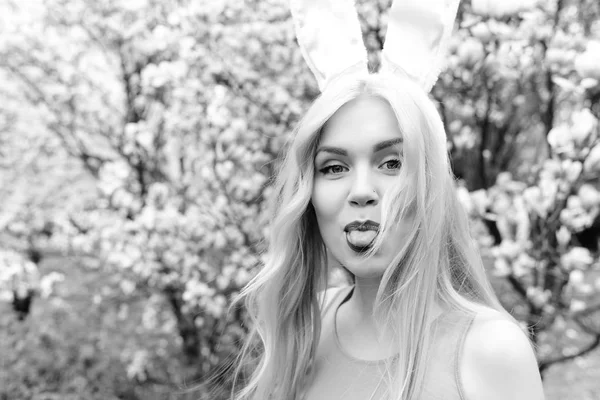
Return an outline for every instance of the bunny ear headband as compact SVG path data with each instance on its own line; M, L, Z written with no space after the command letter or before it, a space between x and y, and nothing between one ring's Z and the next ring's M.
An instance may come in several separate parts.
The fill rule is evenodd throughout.
M416 82L427 92L431 90L442 69L442 60L453 25L460 0L394 0L390 10L388 26L385 43L381 56L381 72L406 76ZM328 84L338 77L353 75L358 77L368 75L367 52L363 43L360 25L353 0L290 0L291 10L301 51L304 58L317 80L320 90L324 91Z

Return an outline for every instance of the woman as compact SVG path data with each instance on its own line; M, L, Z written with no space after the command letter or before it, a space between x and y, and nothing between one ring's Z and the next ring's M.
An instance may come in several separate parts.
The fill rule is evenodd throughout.
M530 343L513 318L503 310L494 295L469 232L467 218L455 194L442 121L426 93L431 86L431 72L423 71L428 78L419 77L419 67L427 64L428 53L439 53L439 47L417 55L399 72L392 52L383 53L384 65L380 73L370 75L355 53L356 38L343 42L338 30L328 31L334 42L323 44L324 34L317 29L305 29L309 15L337 18L350 14L310 0L292 10L299 24L299 42L322 90L295 131L276 181L268 256L265 266L242 293L253 321L253 329L240 360L239 374L248 366L252 374L241 383L235 399L341 399L446 400L543 399L540 377ZM351 285L326 289L330 264L340 264L351 277ZM392 12L400 10L402 15L423 16L408 3L395 2ZM401 33L391 19L386 42L401 47L392 35ZM329 21L328 26L352 26L353 21ZM329 52L318 52L318 46L326 46ZM316 7L320 10L302 10L302 6ZM447 32L447 21L439 28Z

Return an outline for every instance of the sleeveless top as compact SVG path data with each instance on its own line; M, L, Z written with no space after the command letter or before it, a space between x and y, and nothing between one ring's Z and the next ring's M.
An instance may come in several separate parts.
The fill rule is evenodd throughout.
M353 287L339 289L329 304L325 304L322 313L322 325L321 334L313 366L314 372L305 392L304 400L387 400L384 376L385 360L377 361L360 360L346 353L342 348L336 333L335 319L338 307L350 298ZM459 363L465 337L476 314L466 315L457 311L445 312L432 323L432 341L424 378L423 390L418 400L465 400L459 370Z

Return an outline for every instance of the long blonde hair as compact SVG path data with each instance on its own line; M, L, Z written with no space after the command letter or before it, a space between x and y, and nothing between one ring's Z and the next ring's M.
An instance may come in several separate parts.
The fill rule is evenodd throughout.
M469 233L467 217L454 192L454 179L450 168L443 125L435 106L423 91L411 81L389 76L374 74L362 79L340 80L329 87L314 102L295 130L275 182L269 245L264 267L244 289L237 300L244 300L254 326L241 353L236 375L242 377L250 367L245 379L238 379L242 388L231 394L235 400L301 399L320 336L321 320L318 292L327 287L327 253L319 231L311 199L313 184L315 154L323 126L340 107L359 96L375 96L386 100L394 111L403 136L404 160L397 186L388 191L382 202L382 235L378 235L374 252L381 245L386 233L409 210L416 213L410 236L386 270L380 284L375 307L375 316L394 333L400 347L399 362L389 376L391 400L412 400L417 398L424 374L425 361L431 341L429 330L432 319L432 305L436 301L451 309L472 312L481 304L503 311L488 281L479 255Z

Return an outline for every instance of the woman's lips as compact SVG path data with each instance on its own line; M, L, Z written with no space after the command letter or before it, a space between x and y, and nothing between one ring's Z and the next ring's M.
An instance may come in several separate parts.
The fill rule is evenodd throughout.
M345 226L347 244L354 252L365 252L370 248L378 232L379 224L370 220L365 221L354 221Z

